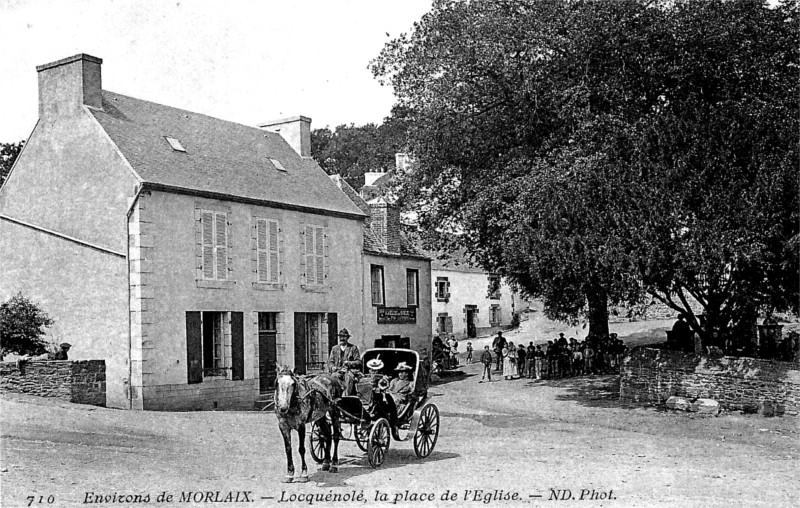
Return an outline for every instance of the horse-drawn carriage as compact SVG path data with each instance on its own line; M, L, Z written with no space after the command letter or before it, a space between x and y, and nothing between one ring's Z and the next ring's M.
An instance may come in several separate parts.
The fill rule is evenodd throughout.
M416 351L396 348L376 348L365 351L361 358L363 377L356 385L358 395L341 397L337 402L342 440L356 442L359 448L367 453L369 464L376 469L384 462L392 438L399 442L411 439L415 453L419 458L426 458L434 449L439 433L439 411L435 404L431 403L427 393L429 376ZM411 368L411 390L403 404L396 404L395 399L389 391L389 382L378 382L377 390L367 364L382 366L377 371L377 375L389 377L396 375L398 366ZM323 463L326 434L317 420L311 424L310 449L313 459L318 463Z

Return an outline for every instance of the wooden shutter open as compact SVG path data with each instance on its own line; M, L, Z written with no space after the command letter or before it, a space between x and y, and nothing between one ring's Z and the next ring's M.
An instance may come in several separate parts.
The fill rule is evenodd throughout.
M328 327L328 352L330 352L334 347L338 345L338 317L336 313L328 313L327 317Z
M447 316L446 319L445 325L446 329L446 333L452 334L453 332L453 321L451 316Z
M258 282L266 282L268 278L268 262L267 249L268 245L267 222L262 219L257 219L257 262Z
M202 346L201 323L201 316L200 312L190 311L186 311L186 333L187 355L187 367L188 383L193 384L202 382L203 378Z
M306 313L294 313L294 362L295 363L294 372L302 375L306 373L306 364L307 360L306 345Z
M231 343L232 365L232 380L240 380L244 379L244 341L243 312L231 312Z
M317 282L315 277L316 273L314 258L314 227L306 225L305 230L305 258L306 262L305 266L306 280L306 284L314 284Z

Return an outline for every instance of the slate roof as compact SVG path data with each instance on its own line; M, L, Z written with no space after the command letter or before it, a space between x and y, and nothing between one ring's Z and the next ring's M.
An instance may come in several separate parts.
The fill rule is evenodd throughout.
M365 214L335 186L313 159L300 157L279 134L175 108L133 98L103 90L102 110L89 108L91 112L141 179L148 184L192 192L219 194L319 213L359 218ZM165 137L176 138L185 149L186 153L173 150ZM275 158L286 171L279 170L269 160Z
M400 252L392 252L388 250L383 242L373 230L365 223L364 232L364 252L377 255L409 257L424 259L429 259L429 257L419 249L401 231L400 240ZM339 175L331 175L330 178L341 191L360 209L367 215L370 216L370 208L367 202Z

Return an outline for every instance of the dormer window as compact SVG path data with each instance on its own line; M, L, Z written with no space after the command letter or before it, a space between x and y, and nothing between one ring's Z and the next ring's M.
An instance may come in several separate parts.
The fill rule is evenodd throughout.
M270 162L272 163L275 168L281 171L286 172L286 170L283 166L280 161L276 159L270 158Z
M185 149L177 139L169 137L165 137L165 138L170 145L174 151L183 152L185 153L186 151Z

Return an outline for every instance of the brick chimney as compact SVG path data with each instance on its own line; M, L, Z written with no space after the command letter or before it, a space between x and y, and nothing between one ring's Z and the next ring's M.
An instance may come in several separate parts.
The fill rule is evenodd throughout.
M370 226L376 235L390 252L397 253L401 252L401 224L399 207L384 197L378 197L367 202L370 208Z
M311 146L310 129L311 119L304 116L296 116L294 117L286 118L260 124L259 128L280 134L301 157L311 157Z
M86 54L80 54L43 65L37 66L39 89L39 115L40 119L54 118L58 116L76 114L82 105L102 109L102 92L101 69L102 59Z

